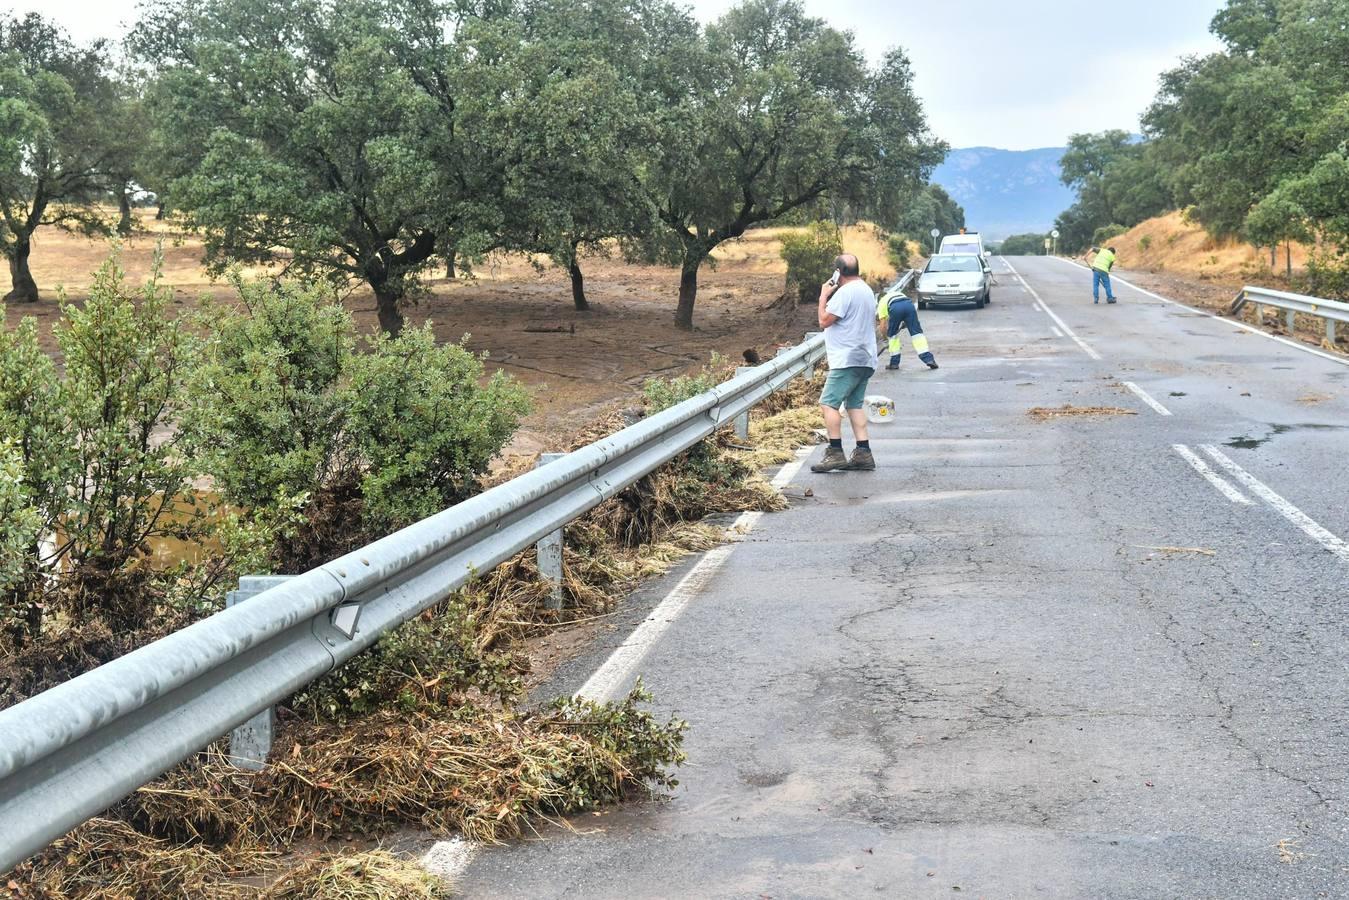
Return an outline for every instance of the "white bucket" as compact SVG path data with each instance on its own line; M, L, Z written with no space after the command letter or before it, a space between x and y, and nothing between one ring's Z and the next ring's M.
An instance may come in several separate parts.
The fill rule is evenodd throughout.
M894 421L896 414L896 404L892 399L879 395L867 395L864 399L864 410L869 423L886 423Z

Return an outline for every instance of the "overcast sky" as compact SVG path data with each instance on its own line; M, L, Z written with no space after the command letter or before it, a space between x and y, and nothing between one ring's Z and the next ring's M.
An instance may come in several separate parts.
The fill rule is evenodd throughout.
M1121 3L1085 3L1080 0L931 0L922 4L906 0L804 0L811 13L856 33L861 46L875 59L890 46L904 46L913 61L917 87L935 133L956 147L985 146L1019 149L1062 145L1070 133L1119 128L1137 131L1139 116L1155 93L1157 76L1183 56L1217 48L1207 26L1223 0L1131 0ZM61 21L77 39L120 36L135 10L136 0L0 0L0 4L22 12L36 10ZM699 16L713 19L735 0L691 0Z

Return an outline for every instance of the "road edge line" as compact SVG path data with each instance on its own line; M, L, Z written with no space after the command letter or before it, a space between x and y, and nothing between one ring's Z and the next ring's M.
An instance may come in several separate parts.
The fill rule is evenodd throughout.
M1329 353L1301 342L1275 335L1237 319L1218 315L1210 311L1183 303L1140 287L1119 276L1112 276L1112 280L1117 281L1139 293L1181 308L1239 328L1249 332L1342 365L1349 366L1349 359ZM1088 267L1076 261L1059 257L1049 257L1079 268L1090 271Z

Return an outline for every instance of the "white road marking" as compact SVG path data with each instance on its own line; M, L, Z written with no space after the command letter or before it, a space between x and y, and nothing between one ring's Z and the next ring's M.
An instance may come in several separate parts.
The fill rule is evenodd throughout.
M1237 480L1258 496L1329 551L1349 563L1349 544L1320 525L1287 500L1250 474L1213 445L1202 445L1202 449Z
M1101 361L1102 357L1098 352L1079 337L1057 314L1052 311L1035 290L1008 262L1007 265L1012 272L1038 302L1043 309L1063 330L1069 336L1094 360Z
M1273 334L1234 318L1220 316L1206 310L1190 306L1139 287L1119 276L1112 276L1112 280L1120 283L1143 295L1222 322L1314 355L1349 367L1349 359ZM1055 257L1066 263L1090 271L1087 267L1076 261Z
M577 696L600 702L612 699L619 688L688 604L699 595L724 564L734 548L734 544L724 544L708 552L674 587L646 618L591 676L577 692ZM799 452L796 459L783 466L771 483L780 489L799 473L811 451L807 448ZM750 531L764 513L748 512L738 517L728 530L732 535L742 535Z
M1066 335L1056 326L1051 326L1051 329L1057 338L1062 338Z
M1251 501L1238 491L1235 487L1212 470L1205 461L1186 446L1176 443L1172 448L1183 458L1202 476L1207 480L1232 502L1249 505Z
M1033 309L1038 312L1042 312L1044 311L1038 302L1033 304ZM1020 289L1025 293L1025 288L1023 285Z
M1122 384L1126 387L1160 415L1169 417L1173 415L1168 409L1149 395L1143 389L1133 382L1125 381Z
M621 684L687 604L721 567L733 549L733 544L725 544L710 551L667 595L648 617L587 681L576 695L601 702L611 698L613 691ZM467 869L477 850L476 844L457 837L435 843L421 859L422 866L429 872L451 883ZM784 465L770 483L781 490L801 471L813 448L802 448L794 460ZM764 514L755 510L741 514L728 529L728 536L742 536L749 532Z

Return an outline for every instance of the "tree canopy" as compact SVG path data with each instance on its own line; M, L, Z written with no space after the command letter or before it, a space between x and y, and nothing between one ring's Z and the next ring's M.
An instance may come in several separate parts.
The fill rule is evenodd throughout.
M91 203L106 191L110 163L116 156L117 90L103 45L75 46L62 31L35 13L18 19L0 15L0 253L9 263L12 286L4 301L37 302L40 293L29 268L33 232L44 225L93 234L109 232L109 223Z

